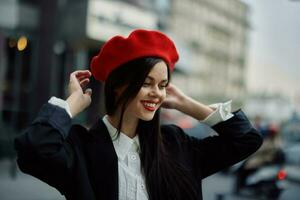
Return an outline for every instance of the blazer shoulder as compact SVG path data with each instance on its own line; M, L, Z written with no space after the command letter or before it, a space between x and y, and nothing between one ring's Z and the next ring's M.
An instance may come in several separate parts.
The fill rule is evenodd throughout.
M161 131L163 135L168 135L174 133L172 134L176 133L181 134L178 132L181 132L180 128L181 130L181 128L174 124L163 124L165 125L161 125Z
M174 124L166 124L161 126L161 131L163 138L165 138L167 140L173 140L182 141L186 141L189 137L184 131L182 128Z

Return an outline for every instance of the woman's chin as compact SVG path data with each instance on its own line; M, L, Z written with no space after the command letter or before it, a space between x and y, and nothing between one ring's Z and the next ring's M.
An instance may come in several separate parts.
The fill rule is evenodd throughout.
M154 115L155 113L151 114L148 114L140 116L140 119L144 121L151 121L154 117Z

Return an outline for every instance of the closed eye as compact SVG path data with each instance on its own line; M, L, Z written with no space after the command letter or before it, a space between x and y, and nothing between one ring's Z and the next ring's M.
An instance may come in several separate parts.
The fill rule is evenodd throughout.
M164 84L159 86L161 88L165 88L169 85L168 84Z
M153 84L155 84L155 79L153 77L149 76L148 76L143 84L143 87L148 87L152 85ZM159 83L158 87L161 89L163 89L167 87L169 83L170 82L166 79L164 80L163 80Z
M146 87L151 85L151 83L144 82L143 85L143 87Z

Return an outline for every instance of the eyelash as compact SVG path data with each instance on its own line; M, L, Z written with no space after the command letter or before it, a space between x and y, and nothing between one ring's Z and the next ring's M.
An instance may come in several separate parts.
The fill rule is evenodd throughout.
M143 87L147 87L151 85L150 83L143 83ZM161 88L166 88L167 86L167 84L165 85L158 86Z

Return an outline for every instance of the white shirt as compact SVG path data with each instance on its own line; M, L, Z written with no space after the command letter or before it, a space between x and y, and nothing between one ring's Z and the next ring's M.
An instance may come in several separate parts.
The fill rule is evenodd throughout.
M111 125L107 118L107 115L103 117L103 121L105 124L113 141L113 145L117 154L118 159L119 193L119 200L147 200L148 198L144 177L141 172L140 168L141 166L139 152L139 140L137 134L134 138L130 138L126 135L121 132L118 138L116 136L117 129Z
M148 195L147 193L144 175L141 172L141 166L139 152L139 140L137 134L134 138L130 138L121 131L118 139L116 133L117 129L111 125L107 118L109 116L104 116L103 121L105 124L112 139L114 148L116 152L118 159L118 169L119 191L119 200L148 200ZM209 105L212 108L216 110L212 113L205 119L201 122L208 124L206 125L213 126L219 122L224 121L230 119L233 115L231 112L231 101L227 102ZM65 100L59 99L53 96L48 102L66 109L67 113L72 117L70 111L69 106Z

